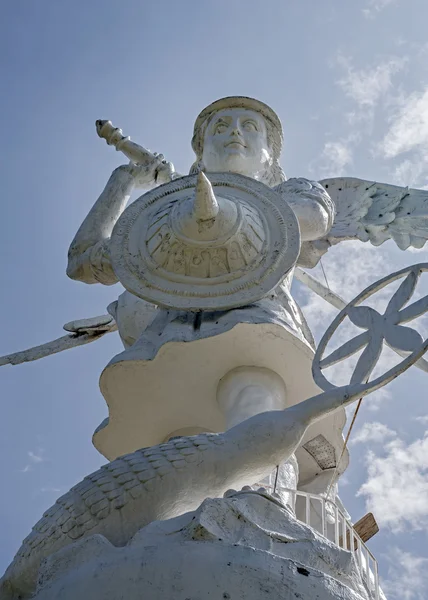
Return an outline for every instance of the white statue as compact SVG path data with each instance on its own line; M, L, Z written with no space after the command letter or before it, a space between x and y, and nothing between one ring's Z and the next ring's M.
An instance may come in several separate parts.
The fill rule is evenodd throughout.
M318 183L300 179L287 181L279 163L279 159L282 146L282 129L279 119L271 109L261 102L247 98L225 98L214 103L202 111L196 121L192 143L197 158L189 173L203 171L208 173L221 172L240 173L269 185L284 196L295 212L299 222L302 241L317 240L327 235L333 222L334 207L324 189ZM84 221L70 247L67 273L71 278L90 283L114 284L118 281L109 259L109 240L114 226L125 207L134 189L147 189L178 177L171 163L165 163L162 156L157 156L152 163L138 166L132 163L118 168L113 172L105 189ZM110 306L109 311L114 313L122 340L127 347L136 341L153 316L152 307L144 307L140 300L137 310L134 299L126 291L116 304ZM293 312L288 310L290 322L311 340L309 332L302 318L302 326L296 322ZM288 294L289 281L278 294ZM293 305L300 318L300 311Z
M87 597L92 598L175 598L237 595L251 570L251 583L245 593L248 598L289 597L368 600L381 598L376 569L372 573L368 549L362 558L360 538L355 551L355 531L335 501L337 478L348 465L342 437L345 406L379 388L422 359L428 340L402 326L428 310L428 297L407 305L420 275L428 270L428 264L414 265L368 288L342 309L316 350L304 317L289 291L296 263L314 265L331 244L354 237L379 243L392 236L403 249L411 244L420 247L427 238L425 223L428 193L348 179L326 180L322 184L304 179L286 179L279 162L283 138L281 124L272 109L255 99L235 97L218 100L202 111L196 120L192 145L197 155L189 176L178 176L171 164L125 138L107 122L97 122L98 133L130 158L131 164L117 168L71 243L67 274L85 283L124 284L126 291L108 307L109 315L67 324L68 337L3 359L0 364L17 364L90 341L118 328L125 349L104 368L99 384L109 407L109 419L94 433L94 444L111 462L76 485L47 511L26 539L0 582L0 598L7 600ZM336 388L321 371L365 347L348 386ZM382 316L358 305L381 287L405 276ZM324 357L328 340L345 317L367 331ZM384 342L406 357L403 362L370 382ZM315 488L321 503L319 535L310 514ZM245 488L241 492L228 489L254 485L261 481L275 492ZM125 209L133 190L153 188ZM297 506L298 486L308 491L304 507ZM158 558L167 555L167 568Z
M312 267L331 246L343 240L357 239L378 245L391 238L403 249L423 246L428 238L428 191L404 188L352 178L337 178L314 182L303 179L291 179L287 181L279 162L283 139L282 126L274 111L260 101L243 97L230 97L215 102L202 110L195 123L192 145L197 157L189 172L235 172L256 179L275 189L284 196L295 212L300 224L302 244L298 265ZM101 195L83 223L71 245L67 272L70 277L88 283L101 283L108 285L118 282L109 261L109 239L114 226L134 190L146 190L180 177L162 155L152 154L122 136L120 130L113 130L106 121L97 121L99 135L105 137L131 159L130 163L115 169ZM117 317L119 332L126 347L132 344L154 317L154 308L125 293L109 309ZM14 364L39 358L73 345L68 337L65 347L38 347L35 352L17 353L0 359L0 364ZM86 330L86 320L70 323L66 328L69 333L82 335L87 332L98 340L96 318ZM116 330L109 317L101 317L98 334ZM304 320L301 324L305 336L311 339ZM85 342L74 336L75 345Z
M270 550L268 564L259 556L254 567L262 569L259 576L265 581L272 581L267 573L280 557L313 566L315 578L303 596L307 600L315 598L315 591L321 591L326 598L370 600L370 573L365 565L366 588L351 556L317 536L310 527L297 525L290 503L261 489L255 494L266 498L281 508L271 520L269 506L253 504L248 486L269 474L275 466L291 458L311 425L393 380L418 360L428 349L428 340L423 341L417 332L398 324L412 320L428 310L427 296L399 311L413 294L420 273L428 271L428 263L403 270L367 289L342 310L321 341L314 364L314 372L318 378L330 359L322 359L329 337L346 314L353 319L359 310L364 315L369 309L358 304L389 282L407 276L387 307L383 335L368 329L367 344L381 346L383 338L398 329L407 334L404 345L399 335L395 340L410 353L405 360L374 380L366 382L379 359L380 351L371 352L357 365L348 385L341 387L326 385L327 391L282 411L273 410L253 416L248 415L225 433L182 437L120 457L85 478L47 510L25 540L0 582L1 600L15 600L33 597L51 599L65 593L72 598L77 586L83 586L90 598L119 597L125 593L133 598L158 579L174 580L174 567L186 586L199 579L187 573L188 567L178 561L183 547L173 547L170 568L165 571L165 563L158 564L146 574L141 572L146 560L141 561L146 544L150 555L161 551L166 537L188 530L181 541L190 542L189 552L202 553L201 569L210 563L210 550L192 547L194 542L203 541L222 546L216 550L236 563L241 560L239 546ZM250 400L257 396L256 374L249 369L246 373L230 373L220 384L222 400L232 399L238 385L240 395ZM264 396L272 399L284 391L283 383L275 373L260 373L258 382ZM239 497L231 487L243 487L243 505L234 507L222 499L214 503L214 513L201 516L212 501L206 499L212 496L218 499ZM92 575L110 560L118 565L113 577L101 583ZM289 587L304 590L292 574L278 597L289 597ZM277 542L294 542L298 552L283 553ZM130 557L109 556L110 549L128 547ZM347 343L329 356L337 361L346 356ZM243 534L242 523L233 523L239 512L243 516L247 531ZM120 561L137 558L139 563L131 569ZM149 595L155 599L164 597L156 585ZM346 587L335 591L337 580ZM86 551L80 542L89 537ZM235 578L226 575L225 582L230 584ZM93 568L80 570L89 561ZM173 521L182 514L185 520ZM319 561L321 551L327 558ZM362 328L370 328L365 321Z
M227 418L218 408L217 382L230 370L248 365L270 369L279 374L286 383L286 404L298 402L317 392L310 375L314 343L303 315L289 292L294 269L289 269L280 283L263 298L251 303L231 303L232 309L210 309L198 313L155 305L127 291L108 307L109 316L69 323L66 328L71 334L54 342L0 359L0 364L16 364L94 340L117 328L126 350L112 361L101 376L101 387L110 409L110 420L103 423L94 435L94 444L108 459L144 445L156 444L174 435L223 430L241 418L235 409ZM205 108L196 119L192 145L197 157L189 173L205 172L212 180L215 173L240 174L270 187L290 205L299 222L301 245L297 264L313 267L330 246L344 239L356 238L378 244L391 237L404 249L410 245L421 247L428 237L426 191L411 190L349 178L312 182L305 179L286 179L279 162L283 139L281 123L274 111L261 102L244 96L220 99ZM70 277L88 283L114 284L119 280L112 264L110 237L133 191L150 189L164 184L185 181L161 155L154 155L126 138L108 122L99 121L97 125L98 134L131 159L130 163L115 169L101 195L82 224L70 247L67 272ZM339 453L344 417L337 414L334 423L312 433L312 439L320 435ZM208 398L205 406L198 401L176 409L171 398L202 397ZM256 406L240 408L243 417L270 406ZM210 257L209 269L222 269L221 259ZM313 478L318 466L314 462L314 469L303 477L303 485ZM117 401L121 408L120 428L115 419ZM159 397L166 399L162 410L156 408ZM174 354L174 342L181 344ZM346 455L340 470L346 469ZM235 356L243 356L237 364ZM282 403L270 407L283 408Z
M0 582L1 600L15 600L29 597L34 593L38 574L42 561L65 547L93 534L100 534L116 547L126 546L144 526L158 520L164 521L196 509L209 497L221 498L233 486L247 486L269 474L273 467L291 458L311 423L367 394L392 380L425 352L428 347L427 340L416 348L412 357L373 382L337 387L283 411L271 411L253 416L223 434L201 434L197 436L177 439L155 447L142 449L119 458L86 477L46 511L24 542ZM74 567L72 554L62 567L66 571ZM257 510L252 517L263 521L264 512L257 516ZM73 594L73 579L67 584ZM223 523L224 533L228 533L228 525ZM48 598L54 598L53 592L48 590ZM114 594L120 594L114 582ZM91 552L90 558L101 558ZM44 582L41 576L39 586L43 587ZM330 590L331 595L324 597L337 598ZM140 582L140 586L147 586L147 582Z
M292 271L299 249L277 279L279 285L267 285L265 297L253 302L241 294L242 289L253 290L248 280L232 302L232 292L214 296L207 310L196 313L178 309L177 296L169 300L162 294L159 309L127 290L107 309L114 318L126 350L112 360L101 376L101 389L110 408L110 417L94 434L94 445L110 459L144 445L153 445L173 436L204 431L221 431L251 414L296 403L316 393L310 370L313 356L314 343L305 319L290 293ZM221 196L223 178L215 182L215 173L242 175L269 186L284 200L283 211L290 204L298 220L301 240L306 243L327 235L333 222L334 206L322 186L304 179L287 180L279 164L283 138L281 124L275 113L263 103L249 98L224 98L204 109L196 120L192 144L197 158L189 173L210 173L216 196ZM118 282L119 263L113 268L113 254L123 260L125 246L113 248L109 238L134 188L148 188L171 180L170 188L158 190L168 199L178 188L195 185L192 180L181 179L161 156L152 158L106 123L102 122L97 125L100 134L135 161L144 162L140 167L133 163L115 169L106 187L80 228L70 247L67 275L86 283L112 284ZM220 276L226 261L225 276L241 269L252 276L256 287L262 288L253 253L259 254L268 265L272 258L263 256L262 247L265 240L262 219L270 217L259 201L262 214L257 214L257 202L239 222L240 234L249 225L256 232L253 241L244 233L253 245L251 249L231 234L229 246L219 251L216 245L212 252L206 247L198 256L192 256L189 275L203 279L206 268L211 288L213 271ZM217 390L218 381L229 371L248 365L272 370L281 376L287 388L286 399L270 404L265 396L244 407L236 397L234 408L226 418ZM161 242L178 230L181 237L193 235L182 214L172 215L166 204L165 213L158 212L140 220L154 222L153 230L138 235L154 241L155 252L158 247L156 227L163 215L170 219ZM331 423L312 431L309 438L322 434L338 457L342 443L341 432L346 419L342 413L333 417ZM213 226L206 230L210 239L227 235L227 226L236 229L231 202L225 198ZM289 465L281 467L280 483L285 487L295 487L299 476L296 462L292 459ZM273 234L275 216L272 212L268 249L277 252ZM164 269L176 276L178 250ZM314 460L312 468L299 474L304 481L313 478L318 468ZM153 190L140 200L151 207L159 199ZM246 189L239 208L245 212L251 189ZM126 231L137 216L138 206L122 227ZM251 182L241 182L236 175L230 185L249 186ZM222 224L222 209L225 213L223 230L213 231ZM283 220L291 222L294 216L286 215ZM347 468L346 455L340 470ZM175 244L169 240L168 254ZM232 265L233 251L239 254ZM119 279L130 289L123 277ZM120 418L116 409L120 404Z

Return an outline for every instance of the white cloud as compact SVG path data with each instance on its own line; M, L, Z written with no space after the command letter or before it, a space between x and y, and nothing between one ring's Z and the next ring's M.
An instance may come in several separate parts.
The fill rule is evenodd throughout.
M392 547L387 556L389 564L387 577L382 582L383 591L387 594L389 600L426 600L427 596L428 582L428 558L415 555L404 551L397 547Z
M388 260L388 252L384 248L365 245L358 241L349 241L334 247L322 258L322 264L328 281L324 282L324 275L320 266L313 270L312 274L318 278L346 301L350 300L358 294L367 286L385 275L385 264ZM338 311L323 299L304 287L305 293L305 301L302 307L310 324L316 332L323 332L328 319L336 315Z
M423 92L413 92L401 101L401 104L397 112L391 120L391 125L381 145L382 152L386 158L392 158L415 149L422 150L424 154L428 152L428 86Z
M57 493L61 492L61 488L56 487L52 486L45 486L47 487L43 487L38 490L42 493Z
M415 156L411 159L406 159L397 165L392 173L391 182L392 183L402 186L415 186L416 182L420 181L424 173L427 169L427 165L423 157Z
M367 400L366 399L364 405L369 411L374 412L378 411L383 403L391 399L392 395L390 391L384 387L371 394ZM380 362L380 366L383 367L384 363ZM386 367L391 365L384 364Z
M411 186L426 187L428 172L428 85L422 91L414 92L399 98L393 114L389 120L389 127L386 134L376 148L377 152L385 159L395 159L399 157L404 157L396 166L392 175L394 183Z
M428 425L428 415L424 415L426 416L418 416L413 419L419 422L423 424L421 425Z
M366 444L371 442L374 443L381 443L392 437L392 438L396 437L396 432L387 427L385 424L378 422L367 422L356 432L351 436L350 443L353 444L362 443Z
M310 165L310 170L322 177L344 175L344 169L353 163L353 157L355 149L363 139L367 142L367 137L372 135L375 111L380 102L388 104L392 101L389 97L393 82L393 76L402 70L407 61L406 57L393 56L370 66L360 69L355 67L351 58L339 54L333 63L342 70L342 75L336 82L351 103L343 114L347 121L348 133L335 140L329 140L325 143L319 158Z
M379 121L385 121L386 116L402 102L402 94L396 89L392 92L395 76L404 68L408 61L408 56L389 56L362 68L356 67L352 58L339 53L332 63L332 67L339 67L341 74L336 80L336 84L340 87L348 101L345 105L345 109L340 108L339 119L342 123L341 134L335 139L328 139L325 144L318 158L310 164L309 169L319 177L346 175L345 169L353 163L356 149L363 141L366 147L369 138L370 143L370 152L384 158L383 153L373 142L375 119L379 117ZM396 167L395 179L400 185L403 180L413 182L416 175L420 174L422 166L407 163ZM333 117L338 122L338 114Z
M348 165L352 163L352 150L348 141L343 140L341 141L329 141L325 143L319 162L318 172L319 171L321 177L336 176L343 174L343 169Z
M339 64L345 71L345 75L337 82L343 90L346 96L356 102L360 109L364 110L366 115L371 115L371 112L385 94L390 90L392 83L392 76L400 71L406 62L406 57L393 57L388 60L364 69L355 69L350 59L340 55L337 60Z
M396 2L396 0L368 0L366 8L362 9L363 15L367 18L373 18L379 13L386 8Z
M397 436L385 442L384 450L381 456L370 451L366 455L366 462L368 469L368 480L359 488L358 495L365 498L367 508L375 513L380 525L388 527L395 532L402 531L406 526L416 530L424 530L428 525L428 430L424 437L407 444Z
M29 451L28 454L29 457L32 462L37 463L43 462L45 460L42 455L44 453L43 452L40 448L37 455L35 452Z
M20 471L24 473L31 471L33 466L41 463L47 460L44 455L45 453L44 449L39 448L35 451L28 451L27 454L30 462L25 465Z

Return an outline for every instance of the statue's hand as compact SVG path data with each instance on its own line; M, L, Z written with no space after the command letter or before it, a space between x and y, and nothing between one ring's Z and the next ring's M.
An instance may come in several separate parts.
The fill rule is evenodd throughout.
M123 165L118 167L117 171L128 173L133 179L133 184L135 188L144 188L146 189L171 181L174 171L174 167L172 163L165 161L163 154L154 154L154 160L146 165L139 165L131 162L127 165Z
M162 161L156 170L156 184L159 185L170 182L173 178L173 174L175 173L175 169L173 163L163 160Z

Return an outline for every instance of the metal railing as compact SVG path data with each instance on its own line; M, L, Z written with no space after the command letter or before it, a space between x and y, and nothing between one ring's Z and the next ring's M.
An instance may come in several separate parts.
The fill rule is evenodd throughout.
M300 521L314 528L325 537L340 547L353 553L362 577L368 591L374 600L380 600L380 593L377 561L366 545L354 529L352 524L334 502L319 495L277 486L276 492L290 494L291 506L295 507L299 498L303 498L303 510L297 511L296 517ZM268 490L273 490L273 486L262 484L258 484ZM314 503L319 503L320 512L316 511Z

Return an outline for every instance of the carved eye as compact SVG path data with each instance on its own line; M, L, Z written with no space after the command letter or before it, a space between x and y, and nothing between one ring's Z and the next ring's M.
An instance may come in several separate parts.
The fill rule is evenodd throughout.
M257 126L255 122L253 121L245 121L243 124L243 128L247 131L257 131Z
M220 134L226 131L228 127L226 123L222 122L218 123L214 126L214 134Z

